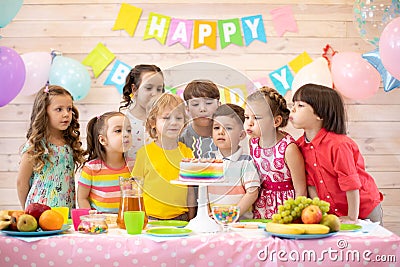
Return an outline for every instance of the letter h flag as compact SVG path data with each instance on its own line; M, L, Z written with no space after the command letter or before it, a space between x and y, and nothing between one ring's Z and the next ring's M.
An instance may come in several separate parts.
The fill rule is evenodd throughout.
M167 35L171 19L171 17L151 12L149 16L148 21L143 39L145 40L153 38L157 39L160 43L164 45L166 40Z

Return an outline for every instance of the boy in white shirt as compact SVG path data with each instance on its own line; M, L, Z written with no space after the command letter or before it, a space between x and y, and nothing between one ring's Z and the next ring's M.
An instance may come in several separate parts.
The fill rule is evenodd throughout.
M212 158L223 159L224 163L224 183L217 183L208 186L208 194L210 206L217 205L238 205L240 208L240 219L249 219L253 218L252 209L252 205L258 197L260 182L260 178L256 168L250 155L243 153L243 149L239 144L246 136L243 126L244 118L244 109L239 106L232 104L225 104L218 107L213 116L213 128L212 135L214 143L218 148L218 151L214 152Z

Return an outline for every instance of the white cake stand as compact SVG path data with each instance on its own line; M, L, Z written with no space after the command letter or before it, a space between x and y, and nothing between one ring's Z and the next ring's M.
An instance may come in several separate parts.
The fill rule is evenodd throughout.
M221 226L216 222L208 215L207 186L215 183L201 182L173 180L169 182L172 184L185 185L198 185L199 187L197 203L198 201L198 208L196 217L190 220L189 224L185 227L195 232L200 233L213 233L221 231Z

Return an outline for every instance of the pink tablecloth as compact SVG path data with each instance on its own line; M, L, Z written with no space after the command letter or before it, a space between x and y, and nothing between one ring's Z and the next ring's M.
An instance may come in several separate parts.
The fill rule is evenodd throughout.
M400 266L400 238L380 226L372 233L340 233L324 239L302 240L296 240L282 239L269 236L262 231L247 231L212 234L191 235L186 237L158 240L146 235L129 236L121 232L97 235L71 234L59 235L30 242L5 235L0 235L0 266L4 267L9 266L72 266L76 267L97 266L202 266L347 266Z

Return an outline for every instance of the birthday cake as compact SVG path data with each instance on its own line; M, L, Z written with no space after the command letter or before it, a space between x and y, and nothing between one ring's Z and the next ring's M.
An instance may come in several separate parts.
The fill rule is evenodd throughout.
M179 180L182 181L208 182L213 182L221 180L223 177L223 161L219 159L190 159L184 158L180 163L180 167Z

